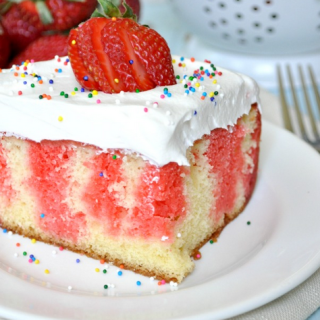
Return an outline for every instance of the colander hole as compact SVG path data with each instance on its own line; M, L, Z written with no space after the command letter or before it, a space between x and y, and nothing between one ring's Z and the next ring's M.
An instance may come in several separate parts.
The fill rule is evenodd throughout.
M224 39L229 39L230 37L231 36L227 33L223 33L222 36Z
M259 7L257 6L253 6L252 9L254 11L259 11Z
M277 19L278 17L278 15L274 13L275 14L271 14L271 18L273 19Z
M212 21L211 20L209 24L211 28L213 28L217 27L217 26L216 22Z
M246 39L239 39L239 43L243 45L246 44Z
M235 0L235 2L241 2L241 0Z
M228 23L226 19L222 19L220 20L221 24L226 25Z
M256 37L255 40L257 42L262 42L263 38L261 37Z
M274 31L274 29L272 28L267 28L267 32L269 33L273 33Z
M207 13L211 12L211 8L206 6L205 8L204 6L204 11Z
M236 14L236 18L241 19L243 18L242 14L238 13Z
M220 8L225 8L226 7L225 3L221 2L222 3L219 3Z
M268 0L264 2L268 5L272 4L272 2Z
M244 34L245 31L243 29L239 29L237 30L238 34Z
M256 22L252 25L256 28L260 28L261 26L261 24L257 22Z

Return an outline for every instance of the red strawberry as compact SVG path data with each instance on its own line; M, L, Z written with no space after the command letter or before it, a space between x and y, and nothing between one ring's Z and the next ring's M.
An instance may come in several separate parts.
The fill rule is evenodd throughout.
M97 0L74 1L72 0L69 1L65 0L46 0L46 4L53 17L53 23L49 24L45 26L46 30L51 30L62 31L70 29L76 26L81 22L89 18L97 6Z
M9 58L10 52L10 44L9 40L2 27L0 23L0 68L2 68L6 67Z
M33 42L23 51L13 58L14 59L10 62L10 66L14 64L19 66L23 62L27 60L41 61L53 59L56 55L63 56L67 55L67 48L68 36L64 35L56 34L58 35L49 35L43 36L39 38Z
M93 18L90 19L69 35L69 56L72 68L78 81L85 88L90 90L93 89L111 93L123 91L142 91L149 90L157 86L172 85L176 83L171 58L170 51L166 42L157 32L147 27L138 24L134 19L135 17L129 6L123 17L117 7L113 5L110 1L100 0L99 2L106 13L107 17L96 11ZM112 14L113 18L108 18Z
M43 25L38 15L37 10L35 4L31 1L24 1L18 4L13 4L7 12L3 15L2 19L2 23L4 28L8 34L10 39L13 50L16 52L20 51L33 41L39 37L44 29Z
M47 30L60 31L67 30L77 25L88 18L92 13L97 5L97 0L23 0L16 4L12 4L3 0L0 0L0 11L3 15L2 19L3 25L9 36L14 50L18 52L25 48L29 44L36 39L41 36L42 32Z
M70 31L70 33L68 41L68 45L69 49L68 54L70 61L72 60L73 64L73 70L77 77L81 79L86 79L86 82L87 86L95 88L97 85L94 80L90 75L87 75L87 72L85 68L83 68L83 63L80 57L78 47L75 40L72 39L78 38L77 37L78 29L74 29Z

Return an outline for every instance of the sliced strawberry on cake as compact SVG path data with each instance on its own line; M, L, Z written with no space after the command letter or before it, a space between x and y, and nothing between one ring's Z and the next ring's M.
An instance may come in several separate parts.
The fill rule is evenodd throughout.
M123 15L118 8L110 2L101 0L100 2L103 12L96 10L91 19L81 25L74 31L70 33L69 46L69 55L71 64L75 72L76 78L83 87L90 90L99 90L108 93L118 93L122 91L139 92L149 90L157 86L163 86L176 84L176 80L174 75L169 47L166 42L156 31L145 26L141 25L136 22L136 17L130 7L124 1L124 6L126 10ZM89 77L94 79L95 84L87 81ZM73 56L79 57L74 61Z

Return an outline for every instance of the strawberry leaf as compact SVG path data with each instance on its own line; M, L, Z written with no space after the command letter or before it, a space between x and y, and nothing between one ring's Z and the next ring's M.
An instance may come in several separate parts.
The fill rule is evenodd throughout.
M110 0L115 6L119 7L121 5L122 1L120 0Z
M137 17L133 12L132 7L128 6L125 0L123 0L122 5L124 6L125 10L124 14L122 14L120 10L115 4L116 0L98 0L98 1L100 5L94 12L91 16L92 17L103 17L110 18L114 17L121 18L128 18L132 19L137 22Z
M122 16L120 11L111 1L105 0L98 0L98 1L102 8L104 12L107 17L120 17Z
M14 3L18 4L24 1L25 0L9 0L6 2Z
M3 2L5 3L1 3L0 6L0 15L4 15L10 8L12 5L12 3L8 2Z
M106 16L100 12L99 13L98 9L94 9L96 10L92 13L91 18L98 17L106 18Z
M45 3L46 2L38 1L35 4L38 12L39 14L40 19L43 24L46 25L53 23L54 20L50 11Z
M127 4L125 0L124 0L122 4L125 8L125 11L123 15L121 16L124 18L131 18L135 21L137 22L137 17L133 12L132 8L128 5Z

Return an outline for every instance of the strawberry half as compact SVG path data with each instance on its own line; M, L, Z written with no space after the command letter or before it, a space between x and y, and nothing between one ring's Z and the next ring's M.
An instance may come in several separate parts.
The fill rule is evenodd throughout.
M121 91L127 91L136 92L149 90L157 86L163 86L176 84L171 57L170 50L165 40L155 31L145 26L139 25L136 21L136 17L124 0L125 12L122 16L119 9L109 1L101 0L99 2L104 11L104 15L96 9L92 18L77 28L75 32L70 33L69 40L69 56L72 68L79 83L85 88L91 90L95 89L109 93L118 93Z
M78 29L74 29L70 31L68 42L68 54L70 62L73 61L73 65L72 67L75 74L77 78L84 79L82 80L87 82L86 83L88 87L95 87L99 86L97 84L90 75L88 77L87 72L87 71L83 64L83 62L81 58L79 53L79 49L78 45L74 39L77 38Z

